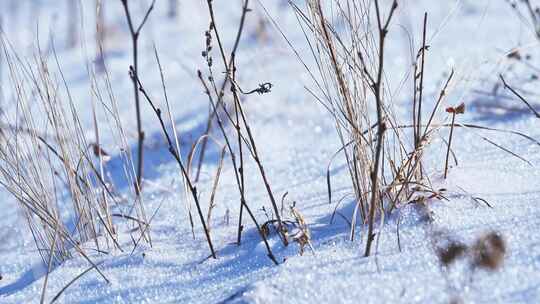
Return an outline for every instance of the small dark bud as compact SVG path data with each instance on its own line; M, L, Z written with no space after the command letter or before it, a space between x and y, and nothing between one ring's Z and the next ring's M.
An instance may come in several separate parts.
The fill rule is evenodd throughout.
M507 54L507 58L518 60L518 61L522 59L521 53L520 53L518 49L516 49Z

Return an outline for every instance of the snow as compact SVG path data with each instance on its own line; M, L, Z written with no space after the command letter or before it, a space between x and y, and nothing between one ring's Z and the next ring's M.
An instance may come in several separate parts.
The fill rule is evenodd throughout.
M447 189L448 202L434 200L428 205L434 221L427 225L424 211L407 204L384 222L375 256L363 258L366 229L358 229L354 243L348 240L348 224L339 216L329 223L338 198L352 192L342 158L331 167L334 203L327 204L326 166L339 145L331 118L304 88L312 86L309 76L276 29L268 22L264 40L254 33L259 18L267 18L259 2L254 0L238 56L239 84L248 89L267 81L275 84L271 94L246 98L245 104L263 162L276 198L288 192L287 201L294 201L310 226L315 254L308 249L301 257L296 243L284 249L276 237L269 241L281 264L274 267L252 222L246 218L242 246L235 245L238 213L238 198L233 171L227 160L217 194L211 227L218 260L208 259L208 248L199 222L195 221L195 239L192 235L176 164L167 152L155 115L145 103L143 114L148 141L144 201L148 215L158 210L151 226L153 247L143 242L131 255L132 243L128 231L119 232L123 250L104 255L89 253L110 281L108 285L96 271L89 272L65 291L58 302L67 303L447 303L457 295L466 303L536 303L540 298L540 194L540 146L520 137L478 130L457 129L453 147L460 163L449 170L449 178L443 182L445 144L440 140L433 143L425 163L433 183ZM491 90L502 72L514 84L537 70L519 65L504 56L517 45L533 57L531 65L540 61L536 58L538 43L529 27L519 21L505 1L480 0L462 1L403 0L395 26L391 26L387 73L397 103L406 104L412 90L397 86L411 66L405 30L419 42L422 13L429 12L430 27L426 85L427 99L435 99L451 68L456 70L456 82L447 101L450 106L464 101L471 110L457 120L523 132L539 141L540 121L525 111L516 116L504 108L522 106L511 98L497 99L478 92ZM141 35L141 79L155 100L161 100L161 84L153 53L154 43L160 54L173 111L184 149L203 132L209 105L197 78L196 69L206 70L201 53L209 21L205 1L182 1L178 20L166 19L166 1L159 1ZM84 30L87 49L67 49L63 43L66 30L65 8L53 0L1 1L5 35L25 54L32 55L38 19L42 46L52 34L71 91L77 103L88 138L94 138L89 96L90 82L84 65L93 59L94 1L84 1ZM0 190L1 208L0 218L0 303L39 303L46 271L15 201L5 190ZM509 246L503 268L496 272L470 271L464 259L445 276L433 250L430 235L432 227L446 231L469 244L486 231L499 231ZM105 14L113 31L106 63L132 148L136 146L132 87L127 73L131 58L129 37L119 1L106 1L110 8ZM281 1L261 1L299 52L309 61L309 51L292 10ZM227 48L232 45L241 8L241 1L214 0L218 22ZM49 275L47 301L90 265L78 256L57 267ZM261 223L267 219L261 208L270 204L254 163L246 166L247 201ZM218 148L210 149L199 186L206 210L218 158ZM101 138L105 150L114 155L110 169L120 171L115 135L105 129ZM529 160L531 166L479 138L479 133ZM346 198L336 210L350 218L353 202ZM10 91L3 82L3 110L9 114ZM482 103L501 109L486 117L477 105ZM534 82L525 84L533 101L540 94ZM147 0L132 6L137 17L142 17ZM125 182L118 182L118 190L128 196L130 191ZM40 4L39 18L34 18L28 9ZM493 208L474 201L472 197L484 198ZM398 247L396 228L399 220L401 251ZM99 112L99 120L106 126L105 113ZM18 11L11 6L18 2Z

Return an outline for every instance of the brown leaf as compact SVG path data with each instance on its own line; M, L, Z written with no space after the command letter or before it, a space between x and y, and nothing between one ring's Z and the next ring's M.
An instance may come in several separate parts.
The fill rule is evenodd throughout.
M446 108L446 112L448 113L452 113L458 115L456 114L461 114L465 113L465 105L466 104L462 103L461 104L455 107L450 107Z
M465 113L465 105L466 104L462 103L460 105L455 108L455 113L457 114L461 114Z
M502 264L506 251L506 245L504 239L498 233L494 232L490 232L477 240L473 248L473 266L490 270L495 270L499 268Z

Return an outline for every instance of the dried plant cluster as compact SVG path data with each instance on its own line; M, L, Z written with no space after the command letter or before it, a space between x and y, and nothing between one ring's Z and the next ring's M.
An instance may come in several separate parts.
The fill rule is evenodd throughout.
M126 135L119 119L119 113L107 73L103 82L98 81L92 70L88 69L91 85L89 89L95 136L93 140L87 139L87 131L82 127L80 115L63 74L60 63L53 45L52 56L43 55L38 45L38 54L32 59L22 58L2 35L0 49L9 72L8 82L14 93L13 106L14 116L2 115L3 122L0 126L0 183L17 200L22 215L26 221L38 251L50 271L64 261L76 255L83 257L91 266L85 273L95 269L105 281L110 282L91 256L124 250L119 241L118 225L130 229L135 247L142 239L151 244L149 227L141 197L136 194L131 201L128 194L122 198L116 194L112 180L108 177L107 163L111 157L100 145L100 130L106 127L98 124L96 114L99 103L106 110L110 131L118 141L119 158L129 184L134 182L136 175ZM42 300L45 294L46 278Z
M214 200L221 171L224 164L224 158L228 156L233 169L239 197L239 215L238 222L237 243L240 247L244 226L243 221L244 211L248 214L265 245L268 256L275 264L279 263L271 248L268 238L270 234L265 231L265 226L260 225L246 198L246 179L244 171L245 163L251 160L256 166L269 201L272 212L272 222L276 223L276 231L283 245L288 246L290 240L268 177L264 168L241 96L247 96L254 93L261 94L269 93L272 87L272 83L263 83L257 88L248 91L242 90L237 80L236 57L247 16L251 9L249 8L250 0L242 1L241 17L232 48L227 52L220 34L219 24L214 13L213 1L207 0L207 4L210 20L208 29L205 33L205 47L201 53L206 65L207 71L206 75L200 70L196 72L209 102L209 116L205 133L196 140L189 153L187 163L180 154L178 145L174 146L172 138L168 130L170 124L174 131L174 125L163 79L162 80L169 121L163 118L163 112L156 102L152 100L146 91L134 68L130 68L131 78L152 108L158 119L170 152L178 164L191 199L187 204L194 203L210 249L210 257L217 258L210 233L209 223L211 219L211 212L214 207ZM217 144L221 150L221 155L217 171L214 180L206 219L203 215L203 207L198 197L197 184L207 148L207 144L209 140ZM220 144L219 140L211 133L216 131L213 127L217 122L219 135L226 144ZM217 48L218 56L221 60L222 68L216 66L214 59L214 52ZM193 163L198 150L198 165L194 168ZM215 77L223 72L225 76L221 80ZM159 57L156 50L156 57L160 70ZM215 69L220 69L219 73L215 73ZM231 94L226 94L227 89Z
M110 241L116 245L116 234L107 200L103 196L104 185L96 185L95 178L97 171L93 164L94 157L80 124L78 115L69 98L60 92L61 79L57 79L51 73L45 58L39 57L31 64L22 62L4 41L2 48L10 70L11 84L17 95L17 111L20 116L19 120L10 125L3 126L1 134L0 157L1 183L19 202L44 261L60 262L71 256L73 247L80 250L79 245L92 240L98 250L108 250L106 244L101 244L99 237L105 233ZM61 212L66 196L72 202L73 229L67 226ZM46 115L46 121L40 122L37 116L39 112Z
M77 252L86 258L96 270L100 271L88 255L88 249L103 254L116 250L123 250L118 239L118 218L134 226L129 229L133 243L132 254L142 239L151 245L150 222L146 215L141 190L144 183L143 171L144 133L141 119L140 96L150 105L157 117L170 153L177 162L186 193L190 222L194 231L195 224L191 212L191 205L195 205L197 215L209 246L211 257L218 258L212 241L210 225L222 169L225 165L224 161L228 156L234 169L239 194L238 245L240 245L244 228L244 213L248 215L265 243L269 258L275 263L279 263L269 243L268 223L275 223L275 231L285 247L292 241L299 243L301 252L310 242L309 228L298 210L291 208L291 221L283 221L284 212L279 210L270 182L262 163L242 99L254 93L265 94L271 92L272 84L264 83L252 90L242 90L236 78L237 69L235 61L247 16L250 11L248 0L242 3L241 17L233 47L228 52L224 47L211 0L207 1L210 23L206 36L206 44L203 56L206 62L207 75L198 70L198 76L208 98L210 111L207 132L194 143L187 159L183 159L165 84L164 73L155 48L156 65L160 71L166 108L164 112L149 96L140 77L138 43L142 29L151 15L155 2L151 3L139 23L135 24L128 1L120 0L124 10L132 43L133 64L129 68L129 75L134 87L134 104L136 109L137 135L137 158L135 162L120 120L106 65L98 65L101 76L97 76L89 64L87 70L92 83L91 93L95 138L90 142L80 122L80 118L53 47L54 61L40 50L32 63L20 57L2 37L2 49L10 74L9 82L16 93L17 120L2 125L0 153L1 183L19 202L43 260L50 267L57 265ZM107 175L107 163L112 157L100 145L100 131L96 113L99 102L107 114L110 132L115 134L124 172L133 196L121 199L114 192L114 183ZM272 215L266 226L261 225L248 203L245 192L246 182L244 167L246 161L253 161L259 171L262 183L267 192ZM222 152L213 183L208 208L202 203L197 186L208 139L217 144ZM217 74L213 58L215 43L224 67ZM212 135L214 123L219 126L219 136ZM103 58L103 46L99 43L100 58ZM223 73L223 79L218 79L213 75ZM54 62L53 68L57 72L51 72L50 61ZM194 164L198 150L199 164ZM100 3L97 10L104 9Z
M447 145L443 177L446 178L450 167L450 154L457 165L457 157L451 147L455 137L455 128L463 128L470 131L479 130L505 133L524 138L539 146L538 141L522 133L471 124L458 123L456 115L465 113L465 103L446 108L449 120L437 122L436 117L444 117L444 107L454 76L454 70L450 72L435 99L427 100L424 90L425 72L425 64L430 48L426 41L429 25L427 12L419 23L422 27L420 44L410 47L418 50L413 61L410 80L413 88L410 105L411 121L394 115L396 106L386 75L386 52L389 32L393 30L393 20L399 9L399 1L338 0L334 1L305 0L303 6L293 1L288 1L296 14L309 46L315 64L308 65L305 59L295 52L314 82L316 88L308 90L334 120L341 147L332 157L327 172L327 179L329 203L332 203L332 186L330 168L332 161L339 155L344 155L356 204L350 219L350 240L354 239L358 219L365 228L365 257L371 254L373 241L376 236L374 225L378 221L382 227L386 215L409 202L424 203L427 197L424 193L431 193L430 199L438 199L440 191L434 187L422 163L427 146L437 138ZM529 164L528 160L482 135L473 133L489 144ZM449 129L448 141L442 137L440 131ZM337 200L340 202L351 193Z
M398 203L410 201L418 188L428 188L421 162L425 147L430 141L434 128L433 119L444 98L453 75L451 74L429 113L428 119L424 122L422 116L426 109L422 109L423 99L424 65L428 48L426 44L427 13L424 19L423 42L420 46L414 67L414 95L412 107L412 123L401 123L394 114L394 106L385 78L385 52L388 34L398 7L398 0L383 6L377 1L336 1L332 11L327 3L319 0L306 0L305 10L290 2L297 14L311 47L317 70L308 69L319 92L312 92L334 119L336 128L342 147L338 152L345 155L357 205L351 219L350 240L354 238L358 216L367 227L365 256L370 255L374 232L374 224L377 218L383 220L385 213L397 207ZM406 128L413 129L413 139L407 141ZM335 28L332 20L340 20L340 29ZM331 203L331 182L328 176L329 197Z

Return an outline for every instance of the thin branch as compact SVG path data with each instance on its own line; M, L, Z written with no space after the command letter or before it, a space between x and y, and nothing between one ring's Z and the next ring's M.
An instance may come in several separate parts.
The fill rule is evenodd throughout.
M132 78L135 102L138 140L137 171L135 190L136 194L139 195L142 187L143 165L144 141L145 135L142 126L139 91L137 87L137 82ZM129 9L128 0L120 0L123 6L131 37L132 42L133 70L138 79L138 39L141 31L154 7L156 0L153 0L144 17L139 26L135 29L130 11Z
M168 149L170 153L174 158L180 168L195 203L202 226L211 252L211 256L215 259L217 258L212 242L208 228L203 215L196 188L191 181L190 177L177 151L174 146L170 136L168 132L163 119L161 110L157 108L148 95L144 88L133 67L130 67L130 76L138 85L138 89L143 95L155 113L159 121L166 140L168 145Z
M504 87L508 89L526 105L533 113L537 118L540 118L540 114L526 99L508 84L505 80L502 74L498 75L503 83Z
M371 199L369 209L368 228L368 232L365 252L364 255L366 257L370 255L371 248L374 237L373 228L376 205L378 198L378 175L383 145L384 134L387 128L384 121L383 110L384 104L382 94L382 80L384 72L384 65L385 59L384 55L385 45L385 41L391 19L397 7L397 0L393 1L389 16L384 26L381 26L381 16L379 5L379 1L375 0L375 7L379 29L379 54L377 74L377 79L374 87L374 91L377 113L377 120L378 124L377 129L377 144L375 154L375 159L371 174Z

